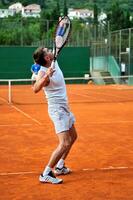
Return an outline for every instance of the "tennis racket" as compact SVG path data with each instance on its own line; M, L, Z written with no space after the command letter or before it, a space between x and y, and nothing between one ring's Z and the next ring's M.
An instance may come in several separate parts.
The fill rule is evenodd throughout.
M51 65L51 67L53 67L54 69L55 62L61 50L65 45L67 42L70 35L71 27L71 22L68 16L65 16L61 18L58 23L55 31L54 42L53 51L54 55L54 59Z

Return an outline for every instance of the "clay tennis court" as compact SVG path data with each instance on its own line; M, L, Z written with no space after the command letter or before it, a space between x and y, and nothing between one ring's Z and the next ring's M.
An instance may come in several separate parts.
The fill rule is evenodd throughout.
M76 126L78 134L78 139L65 163L74 171L71 174L63 177L64 183L60 185L44 184L39 183L38 177L47 163L49 157L56 145L57 140L52 123L47 114L47 105L42 93L37 94L33 94L31 87L27 86L18 86L14 87L13 99L14 104L8 105L6 98L6 88L3 88L0 92L0 168L0 200L7 200L69 200L133 200L133 86L127 86L114 85L106 86L81 85L67 85L69 100L71 109L76 117Z

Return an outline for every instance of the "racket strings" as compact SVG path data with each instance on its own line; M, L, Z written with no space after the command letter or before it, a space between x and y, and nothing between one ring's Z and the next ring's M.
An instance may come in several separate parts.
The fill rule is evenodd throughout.
M70 37L71 26L71 22L68 16L64 16L66 17L62 17L58 23L56 27L54 39L54 60L56 60L58 55L59 54L61 50L65 45L68 41L69 35Z
M60 21L58 24L56 33L55 42L57 48L62 48L67 41L69 34L71 26L69 18L65 18L67 17L64 18L61 20Z

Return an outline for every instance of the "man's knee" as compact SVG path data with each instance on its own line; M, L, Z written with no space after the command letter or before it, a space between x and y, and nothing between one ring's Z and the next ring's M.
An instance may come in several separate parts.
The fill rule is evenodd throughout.
M64 141L61 143L60 144L60 149L64 151L65 151L70 148L71 144L71 140L70 139L66 141Z
M75 134L73 139L74 141L74 143L77 139L77 134Z
M75 129L74 128L74 132L73 130L71 134L70 132L71 138L71 143L73 144L77 139L77 133Z

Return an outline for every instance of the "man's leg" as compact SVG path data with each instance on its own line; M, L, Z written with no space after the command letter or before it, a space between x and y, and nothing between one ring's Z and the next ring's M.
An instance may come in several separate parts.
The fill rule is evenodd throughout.
M72 149L72 146L77 138L77 133L75 128L73 124L71 128L72 129L70 129L68 134L69 134L71 142L71 146L70 144L69 148L66 149L61 158L58 162L56 166L55 171L54 171L56 175L67 174L69 174L71 171L69 168L65 167L65 160L68 155L68 152L69 154L71 147Z
M58 133L57 135L59 140L59 144L58 146L52 154L48 164L49 167L52 168L56 165L59 160L63 155L64 154L70 150L71 146L71 139L69 131L64 131L66 132Z
M61 158L64 160L65 160L69 152L72 147L72 146L77 138L77 133L74 125L72 125L71 129L69 131L69 135L71 139L69 140L71 140L71 144L69 148L67 149L66 150L63 154Z
M59 140L59 144L58 146L52 154L49 161L47 166L45 168L43 172L40 176L39 178L40 182L47 183L45 182L49 182L52 183L57 184L62 182L62 179L60 179L56 178L52 171L52 169L57 163L64 153L64 152L68 151L69 148L70 150L71 143L71 139L69 133L69 131L67 131L57 134Z

